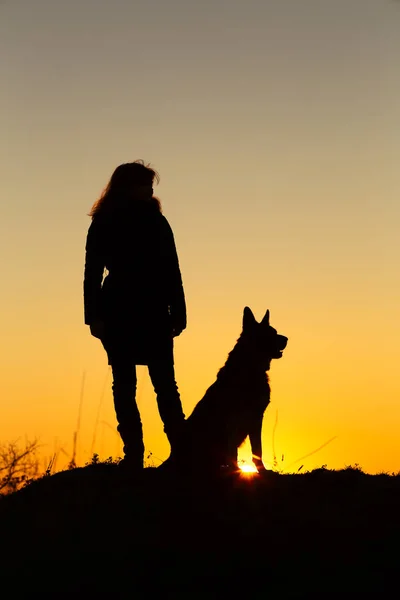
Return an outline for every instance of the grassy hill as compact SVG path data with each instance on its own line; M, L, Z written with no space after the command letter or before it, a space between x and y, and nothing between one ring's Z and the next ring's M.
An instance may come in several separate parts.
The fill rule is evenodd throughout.
M323 468L306 474L256 476L224 475L212 480L201 480L193 474L177 478L149 467L140 477L129 478L114 464L98 464L59 473L36 481L20 491L0 499L1 551L0 573L2 582L11 582L14 597L27 593L42 598L157 598L337 598L393 597L392 585L397 586L400 551L400 476L367 475L355 467L333 472Z

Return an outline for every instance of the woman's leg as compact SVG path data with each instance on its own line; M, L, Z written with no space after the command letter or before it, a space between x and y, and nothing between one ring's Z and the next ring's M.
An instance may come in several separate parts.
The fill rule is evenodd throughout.
M135 365L127 357L113 358L112 364L113 382L112 386L116 416L118 424L117 429L121 436L124 446L125 461L139 468L143 467L144 450L142 424L139 411L136 402L136 390L137 382Z
M173 354L172 352L164 358L151 361L148 366L150 376L157 398L157 402L160 415L164 425L164 430L170 443L172 452L180 449L180 446L183 441L183 434L185 418L182 408L180 396L175 378Z

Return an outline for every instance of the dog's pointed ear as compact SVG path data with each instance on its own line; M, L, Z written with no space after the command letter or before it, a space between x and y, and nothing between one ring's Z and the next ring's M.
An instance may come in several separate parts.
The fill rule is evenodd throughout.
M250 308L245 306L243 314L243 331L249 330L252 327L257 323L255 318Z
M270 326L269 325L270 314L269 310L267 310L261 322L261 324Z

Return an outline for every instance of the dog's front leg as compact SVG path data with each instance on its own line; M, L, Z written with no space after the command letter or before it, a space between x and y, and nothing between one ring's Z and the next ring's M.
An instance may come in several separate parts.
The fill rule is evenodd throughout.
M253 419L249 433L249 435L252 453L252 460L258 471L266 471L262 461L262 444L261 439L263 416L263 412Z

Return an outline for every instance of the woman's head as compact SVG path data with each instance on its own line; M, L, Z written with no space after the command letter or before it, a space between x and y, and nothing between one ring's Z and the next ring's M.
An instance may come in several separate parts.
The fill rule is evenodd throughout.
M157 172L141 160L138 160L130 163L125 163L118 166L113 173L108 184L100 197L93 205L89 215L93 217L100 212L118 207L122 208L134 202L140 202L147 201L156 205L160 211L161 207L158 199L153 197L153 186L155 180L158 184L160 179Z

